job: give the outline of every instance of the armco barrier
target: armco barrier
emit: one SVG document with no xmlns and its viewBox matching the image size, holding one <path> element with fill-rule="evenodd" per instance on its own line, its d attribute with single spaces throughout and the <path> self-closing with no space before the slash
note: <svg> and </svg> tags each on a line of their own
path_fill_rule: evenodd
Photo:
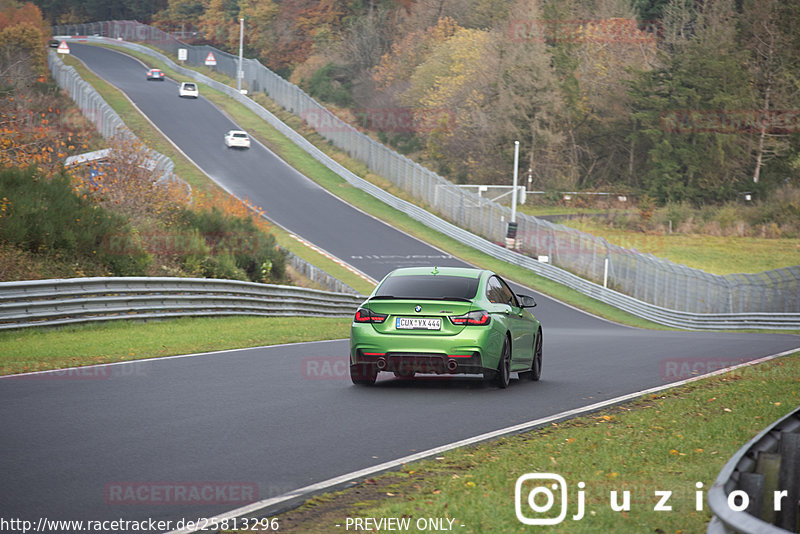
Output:
<svg viewBox="0 0 800 534">
<path fill-rule="evenodd" d="M 707 495 L 708 503 L 714 516 L 707 529 L 707 534 L 800 534 L 800 407 L 763 431 L 736 453 L 725 465 Z"/>
<path fill-rule="evenodd" d="M 347 317 L 354 314 L 363 297 L 359 295 L 329 292 L 303 288 L 229 280 L 188 278 L 146 277 L 96 277 L 88 278 L 0 282 L 0 329 L 6 329 L 126 319 L 147 319 L 188 316 L 255 315 L 264 316 L 316 316 Z"/>
<path fill-rule="evenodd" d="M 453 224 L 411 203 L 394 196 L 375 185 L 359 177 L 331 158 L 267 110 L 234 88 L 212 79 L 193 70 L 178 65 L 169 58 L 160 53 L 142 45 L 99 37 L 89 37 L 88 41 L 107 43 L 138 51 L 165 63 L 182 75 L 203 83 L 235 99 L 256 115 L 263 119 L 324 165 L 351 184 L 390 206 L 399 210 L 429 227 L 498 259 L 523 267 L 593 298 L 637 316 L 665 325 L 680 328 L 705 330 L 744 329 L 800 329 L 800 313 L 696 313 L 679 311 L 655 305 L 605 287 L 547 263 L 540 262 L 533 258 L 502 247 Z M 795 267 L 797 275 L 800 279 L 800 267 Z"/>
<path fill-rule="evenodd" d="M 287 263 L 298 272 L 313 282 L 329 291 L 340 293 L 346 293 L 356 295 L 361 295 L 358 291 L 334 277 L 325 271 L 306 261 L 287 250 L 283 249 L 286 256 Z"/>
</svg>

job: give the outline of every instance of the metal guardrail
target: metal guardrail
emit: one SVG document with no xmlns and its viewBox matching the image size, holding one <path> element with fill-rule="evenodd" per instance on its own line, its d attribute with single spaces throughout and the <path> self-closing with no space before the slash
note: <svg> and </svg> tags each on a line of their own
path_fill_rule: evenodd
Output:
<svg viewBox="0 0 800 534">
<path fill-rule="evenodd" d="M 193 70 L 178 65 L 169 58 L 145 46 L 111 39 L 112 44 L 141 52 L 161 61 L 183 75 L 205 84 L 235 99 L 290 139 L 309 154 L 349 183 L 390 206 L 399 210 L 429 227 L 498 259 L 526 268 L 539 275 L 562 284 L 588 296 L 637 316 L 671 327 L 704 330 L 747 329 L 800 329 L 800 313 L 696 313 L 679 311 L 655 305 L 605 287 L 552 265 L 502 247 L 453 224 L 413 204 L 388 193 L 379 187 L 359 177 L 331 158 L 267 110 L 234 88 L 212 79 Z M 87 40 L 98 42 L 110 42 L 107 38 L 95 37 Z"/>
<path fill-rule="evenodd" d="M 0 329 L 46 326 L 124 319 L 147 319 L 188 316 L 252 315 L 267 316 L 316 316 L 347 317 L 352 315 L 363 300 L 363 296 L 295 287 L 215 279 L 153 277 L 96 277 L 88 278 L 0 282 Z"/>
<path fill-rule="evenodd" d="M 608 286 L 637 299 L 660 307 L 696 313 L 800 312 L 800 266 L 749 274 L 714 275 L 647 254 L 610 244 L 605 239 L 525 214 L 517 214 L 517 241 L 523 253 L 532 256 L 547 255 L 553 264 L 596 282 L 603 281 L 607 266 Z M 438 215 L 493 242 L 503 242 L 511 209 L 462 189 L 428 169 L 376 141 L 337 117 L 299 88 L 252 59 L 242 61 L 243 83 L 251 92 L 262 91 L 283 108 L 301 117 L 322 136 L 334 145 L 365 164 L 371 171 L 388 179 L 401 189 L 422 200 Z M 56 32 L 77 35 L 100 35 L 133 41 L 147 42 L 174 56 L 180 48 L 188 50 L 186 65 L 201 66 L 210 51 L 216 56 L 216 70 L 235 78 L 238 68 L 238 57 L 206 45 L 196 46 L 184 44 L 159 29 L 132 21 L 108 21 L 96 23 L 55 27 Z"/>
<path fill-rule="evenodd" d="M 287 250 L 283 249 L 286 254 L 286 260 L 289 265 L 302 275 L 329 291 L 340 293 L 345 293 L 362 296 L 359 292 L 320 268 L 304 260 L 298 256 Z"/>
<path fill-rule="evenodd" d="M 707 495 L 708 504 L 714 516 L 707 529 L 707 534 L 800 534 L 800 407 L 792 413 L 779 420 L 763 431 L 736 453 L 725 465 Z M 784 496 L 778 499 L 780 506 L 776 506 L 775 491 L 785 492 Z"/>
</svg>

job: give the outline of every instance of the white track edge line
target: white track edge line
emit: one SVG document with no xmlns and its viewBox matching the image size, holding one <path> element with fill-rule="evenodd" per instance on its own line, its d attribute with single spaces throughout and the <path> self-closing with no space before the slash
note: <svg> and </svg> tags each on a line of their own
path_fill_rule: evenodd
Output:
<svg viewBox="0 0 800 534">
<path fill-rule="evenodd" d="M 797 352 L 800 347 L 792 349 L 687 379 L 631 393 L 582 407 L 569 410 L 553 415 L 464 439 L 349 473 L 291 491 L 276 497 L 266 499 L 232 510 L 209 519 L 207 524 L 213 524 L 243 516 L 250 513 L 341 484 L 387 470 L 461 447 L 474 444 L 507 435 L 522 432 L 554 421 L 566 419 L 650 394 L 685 385 L 693 382 L 762 363 Z M 198 532 L 199 528 L 191 529 L 186 528 L 173 531 L 167 534 L 187 534 Z"/>
<path fill-rule="evenodd" d="M 208 351 L 204 352 L 155 357 L 94 364 L 83 366 L 75 366 L 66 368 L 50 369 L 4 375 L 0 375 L 0 380 L 10 378 L 17 378 L 49 373 L 61 373 L 69 371 L 88 369 L 96 367 L 124 365 L 131 364 L 157 362 L 167 360 L 179 359 L 200 356 L 222 354 L 232 352 L 245 351 L 257 349 L 274 348 L 304 344 L 325 343 L 341 341 L 347 341 L 348 338 L 295 342 L 228 349 L 222 349 L 215 351 Z"/>
</svg>

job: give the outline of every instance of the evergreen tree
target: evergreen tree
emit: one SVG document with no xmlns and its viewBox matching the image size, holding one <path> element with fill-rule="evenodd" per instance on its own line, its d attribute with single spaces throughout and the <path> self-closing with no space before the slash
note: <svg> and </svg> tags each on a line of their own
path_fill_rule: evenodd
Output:
<svg viewBox="0 0 800 534">
<path fill-rule="evenodd" d="M 696 7 L 686 0 L 672 0 L 667 7 L 665 18 L 665 37 L 661 52 L 661 65 L 647 72 L 641 72 L 631 91 L 637 111 L 633 114 L 640 128 L 634 133 L 638 146 L 646 151 L 646 164 L 642 170 L 642 187 L 661 202 L 689 200 L 700 203 L 733 198 L 746 182 L 747 135 L 718 123 L 744 110 L 753 110 L 753 101 L 749 90 L 750 80 L 745 65 L 746 57 L 736 43 L 737 18 L 731 0 L 706 0 Z"/>
</svg>

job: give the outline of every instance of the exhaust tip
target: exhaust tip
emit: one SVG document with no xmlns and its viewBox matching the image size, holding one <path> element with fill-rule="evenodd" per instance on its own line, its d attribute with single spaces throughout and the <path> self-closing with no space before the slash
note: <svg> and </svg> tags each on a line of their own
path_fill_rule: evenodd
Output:
<svg viewBox="0 0 800 534">
<path fill-rule="evenodd" d="M 387 363 L 385 358 L 379 358 L 377 361 L 377 366 L 378 370 L 384 370 L 386 367 Z"/>
<path fill-rule="evenodd" d="M 458 365 L 458 364 L 455 360 L 451 359 L 447 361 L 447 370 L 451 372 L 453 372 L 457 369 Z"/>
</svg>

